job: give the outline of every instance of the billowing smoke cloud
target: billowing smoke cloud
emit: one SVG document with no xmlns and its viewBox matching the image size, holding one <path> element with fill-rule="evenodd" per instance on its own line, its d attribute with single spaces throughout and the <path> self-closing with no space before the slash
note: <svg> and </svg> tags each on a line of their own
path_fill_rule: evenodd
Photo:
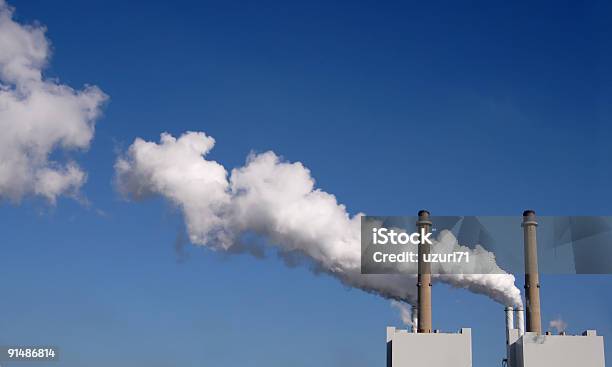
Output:
<svg viewBox="0 0 612 367">
<path fill-rule="evenodd" d="M 245 246 L 245 238 L 253 234 L 265 238 L 288 261 L 305 258 L 316 272 L 325 272 L 339 279 L 346 285 L 379 294 L 385 297 L 413 304 L 416 300 L 416 276 L 396 274 L 360 274 L 360 219 L 363 214 L 349 215 L 343 205 L 338 203 L 334 196 L 317 188 L 309 170 L 298 162 L 285 162 L 272 152 L 250 155 L 243 167 L 233 169 L 229 175 L 222 165 L 204 158 L 213 147 L 216 140 L 200 132 L 188 132 L 177 139 L 166 133 L 162 134 L 160 143 L 150 142 L 137 138 L 124 155 L 115 164 L 117 188 L 127 197 L 141 199 L 151 195 L 161 195 L 182 209 L 191 242 L 222 251 L 232 250 L 237 246 Z M 447 274 L 433 277 L 438 281 L 486 295 L 503 304 L 520 304 L 520 293 L 514 285 L 514 276 L 507 274 L 480 275 L 476 274 L 457 275 Z M 442 240 L 454 246 L 452 233 L 448 232 Z"/>
<path fill-rule="evenodd" d="M 558 318 L 550 321 L 549 324 L 549 329 L 556 329 L 557 333 L 564 332 L 567 328 L 567 323 L 559 316 Z"/>
<path fill-rule="evenodd" d="M 16 201 L 29 194 L 40 195 L 53 203 L 60 194 L 75 194 L 86 180 L 86 174 L 72 161 L 62 162 L 48 158 L 56 150 L 87 149 L 94 134 L 94 122 L 100 114 L 100 106 L 107 97 L 97 87 L 89 86 L 79 92 L 54 80 L 43 79 L 42 71 L 49 58 L 49 43 L 45 36 L 45 28 L 40 26 L 23 25 L 13 21 L 13 9 L 6 4 L 4 0 L 0 0 L 0 199 L 5 198 Z"/>
<path fill-rule="evenodd" d="M 497 265 L 494 254 L 488 251 L 479 245 L 471 248 L 459 244 L 456 237 L 450 231 L 442 230 L 433 244 L 433 252 L 438 253 L 468 252 L 471 259 L 470 264 L 449 262 L 432 264 L 433 280 L 439 280 L 458 288 L 464 288 L 476 293 L 485 294 L 496 301 L 505 305 L 522 305 L 521 292 L 515 285 L 515 279 L 513 275 L 508 274 Z"/>
<path fill-rule="evenodd" d="M 404 324 L 408 326 L 414 327 L 412 320 L 412 311 L 410 306 L 405 303 L 399 302 L 395 300 L 391 300 L 391 306 L 396 309 L 398 310 L 400 318 L 403 324 Z"/>
</svg>

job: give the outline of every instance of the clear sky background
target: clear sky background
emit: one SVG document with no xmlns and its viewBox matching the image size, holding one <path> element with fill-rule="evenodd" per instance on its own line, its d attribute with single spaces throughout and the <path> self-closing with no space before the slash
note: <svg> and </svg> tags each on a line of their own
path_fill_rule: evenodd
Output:
<svg viewBox="0 0 612 367">
<path fill-rule="evenodd" d="M 123 201 L 112 186 L 114 160 L 137 136 L 156 141 L 161 132 L 204 131 L 218 141 L 210 157 L 230 168 L 242 165 L 249 152 L 272 150 L 291 161 L 300 161 L 310 168 L 319 188 L 334 194 L 350 211 L 381 215 L 413 215 L 423 207 L 438 215 L 519 215 L 528 207 L 543 215 L 612 215 L 611 37 L 610 4 L 477 2 L 416 4 L 368 2 L 162 2 L 13 0 L 19 22 L 46 24 L 54 53 L 46 74 L 76 88 L 94 83 L 110 96 L 90 150 L 73 155 L 90 175 L 83 191 L 91 206 L 60 198 L 56 206 L 31 197 L 18 204 L 1 203 L 0 310 L 0 344 L 55 344 L 62 349 L 62 366 L 383 366 L 385 362 L 385 325 L 401 325 L 397 312 L 379 297 L 346 288 L 330 277 L 314 275 L 302 267 L 288 268 L 273 255 L 262 260 L 246 256 L 226 256 L 184 243 L 184 229 L 179 212 L 158 199 L 135 204 Z M 605 336 L 609 364 L 612 351 L 612 276 L 542 276 L 543 325 L 560 316 L 573 334 L 592 327 Z M 437 284 L 433 291 L 434 327 L 444 330 L 472 327 L 474 367 L 498 366 L 505 353 L 503 307 L 486 298 Z"/>
</svg>

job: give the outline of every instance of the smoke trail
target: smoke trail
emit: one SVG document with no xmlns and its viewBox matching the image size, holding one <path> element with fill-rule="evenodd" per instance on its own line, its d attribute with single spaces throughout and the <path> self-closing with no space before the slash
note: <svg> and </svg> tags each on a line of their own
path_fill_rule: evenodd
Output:
<svg viewBox="0 0 612 367">
<path fill-rule="evenodd" d="M 273 152 L 249 155 L 244 166 L 232 170 L 230 176 L 221 164 L 204 158 L 214 145 L 216 140 L 200 132 L 187 132 L 177 139 L 166 133 L 161 135 L 160 143 L 150 142 L 137 138 L 124 155 L 118 158 L 115 165 L 117 189 L 124 195 L 137 200 L 152 195 L 162 195 L 182 210 L 190 240 L 194 244 L 203 245 L 215 250 L 235 252 L 237 246 L 248 248 L 249 242 L 244 238 L 253 234 L 265 238 L 286 261 L 306 260 L 315 272 L 326 272 L 348 285 L 389 298 L 414 304 L 416 300 L 416 276 L 395 274 L 360 274 L 360 219 L 363 214 L 349 215 L 344 205 L 338 203 L 334 196 L 317 188 L 309 170 L 299 162 L 284 162 Z M 433 278 L 476 293 L 484 294 L 503 304 L 520 304 L 520 293 L 514 285 L 514 276 L 507 274 L 483 275 L 459 275 L 445 274 Z M 454 236 L 449 233 L 443 240 L 452 242 Z"/>
<path fill-rule="evenodd" d="M 558 317 L 558 318 L 549 322 L 549 328 L 553 328 L 557 330 L 557 333 L 560 333 L 566 330 L 567 326 L 568 326 L 566 322 L 562 320 L 561 316 Z"/>
<path fill-rule="evenodd" d="M 412 312 L 411 307 L 404 303 L 393 300 L 391 302 L 391 306 L 399 311 L 400 318 L 403 324 L 414 327 L 412 320 Z"/>
<path fill-rule="evenodd" d="M 457 288 L 464 288 L 476 293 L 485 294 L 494 300 L 505 305 L 522 305 L 520 290 L 515 285 L 515 279 L 513 275 L 508 274 L 497 265 L 494 254 L 477 244 L 473 249 L 459 244 L 456 237 L 449 230 L 442 230 L 432 245 L 433 251 L 437 253 L 469 252 L 471 260 L 470 264 L 449 262 L 432 264 L 433 279 L 447 283 Z"/>
<path fill-rule="evenodd" d="M 7 199 L 17 203 L 25 196 L 34 195 L 43 197 L 53 205 L 62 194 L 79 199 L 79 190 L 86 181 L 88 175 L 72 159 L 61 159 L 65 152 L 88 149 L 94 136 L 95 122 L 100 117 L 102 105 L 108 97 L 97 87 L 89 85 L 79 91 L 59 82 L 56 78 L 45 78 L 43 72 L 51 57 L 50 43 L 45 34 L 46 28 L 38 24 L 28 25 L 17 22 L 13 19 L 14 11 L 4 0 L 0 0 L 0 202 Z"/>
</svg>

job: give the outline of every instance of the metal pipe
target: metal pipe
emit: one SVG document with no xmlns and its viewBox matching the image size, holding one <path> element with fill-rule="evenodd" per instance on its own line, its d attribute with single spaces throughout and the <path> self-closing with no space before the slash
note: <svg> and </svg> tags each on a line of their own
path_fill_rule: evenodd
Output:
<svg viewBox="0 0 612 367">
<path fill-rule="evenodd" d="M 431 296 L 431 266 L 429 262 L 425 262 L 423 257 L 430 253 L 430 245 L 421 238 L 418 248 L 418 280 L 417 284 L 418 290 L 418 333 L 432 333 L 432 319 Z M 424 209 L 418 212 L 417 230 L 421 233 L 431 233 L 431 228 L 430 213 Z"/>
<path fill-rule="evenodd" d="M 505 313 L 506 319 L 505 317 L 506 323 L 506 340 L 507 344 L 509 344 L 510 338 L 510 330 L 514 329 L 514 312 L 513 307 L 509 306 L 505 308 Z"/>
<path fill-rule="evenodd" d="M 417 333 L 418 327 L 418 310 L 417 306 L 413 305 L 412 308 L 412 329 L 413 333 Z"/>
<path fill-rule="evenodd" d="M 518 330 L 519 337 L 520 335 L 521 337 L 524 333 L 524 326 L 525 328 L 524 321 L 524 311 L 522 306 L 518 306 L 516 309 L 516 327 Z"/>
<path fill-rule="evenodd" d="M 537 245 L 536 230 L 537 224 L 535 212 L 532 210 L 526 210 L 523 214 L 523 220 L 522 225 L 524 233 L 525 274 L 526 304 L 526 311 L 527 331 L 541 334 L 541 320 L 540 305 L 538 264 L 537 253 Z"/>
<path fill-rule="evenodd" d="M 513 366 L 513 350 L 511 344 L 510 345 L 511 332 L 514 328 L 514 312 L 513 307 L 507 306 L 505 309 L 506 333 L 506 366 Z"/>
</svg>

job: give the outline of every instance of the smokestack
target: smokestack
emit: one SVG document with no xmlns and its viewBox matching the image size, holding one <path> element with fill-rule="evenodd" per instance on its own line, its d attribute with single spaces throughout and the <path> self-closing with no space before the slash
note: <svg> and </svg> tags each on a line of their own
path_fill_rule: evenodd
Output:
<svg viewBox="0 0 612 367">
<path fill-rule="evenodd" d="M 540 286 L 539 281 L 537 251 L 536 229 L 537 225 L 535 213 L 533 210 L 526 210 L 523 214 L 523 221 L 522 225 L 524 233 L 525 274 L 526 304 L 526 311 L 527 331 L 541 334 L 541 323 L 539 290 Z"/>
<path fill-rule="evenodd" d="M 509 306 L 505 308 L 506 324 L 506 340 L 507 344 L 509 344 L 510 338 L 510 330 L 514 329 L 514 314 L 513 307 Z"/>
<path fill-rule="evenodd" d="M 524 334 L 524 311 L 521 305 L 516 308 L 516 324 L 518 331 L 520 337 Z"/>
<path fill-rule="evenodd" d="M 514 312 L 513 307 L 507 306 L 505 309 L 506 333 L 506 366 L 513 366 L 512 357 L 513 353 L 510 344 L 510 334 L 512 329 L 514 329 Z"/>
<path fill-rule="evenodd" d="M 418 310 L 417 306 L 413 305 L 412 308 L 412 329 L 413 333 L 417 333 L 418 327 Z"/>
<path fill-rule="evenodd" d="M 430 252 L 430 245 L 426 243 L 421 239 L 418 249 L 418 280 L 417 284 L 418 290 L 418 333 L 431 333 L 432 331 L 431 286 L 431 266 L 429 262 L 424 262 L 424 256 Z M 431 233 L 431 228 L 430 213 L 424 209 L 418 212 L 417 230 L 421 233 Z"/>
</svg>

